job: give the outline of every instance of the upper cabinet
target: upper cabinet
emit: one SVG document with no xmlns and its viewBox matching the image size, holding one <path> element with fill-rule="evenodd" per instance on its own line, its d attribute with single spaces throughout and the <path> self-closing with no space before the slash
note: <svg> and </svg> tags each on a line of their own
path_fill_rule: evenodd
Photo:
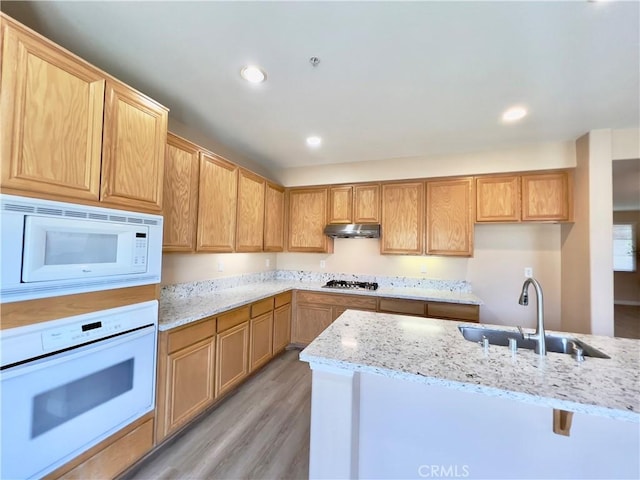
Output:
<svg viewBox="0 0 640 480">
<path fill-rule="evenodd" d="M 233 252 L 235 243 L 237 194 L 237 166 L 212 154 L 201 153 L 199 174 L 200 178 L 198 207 L 197 250 L 212 252 Z"/>
<path fill-rule="evenodd" d="M 377 184 L 363 184 L 361 185 L 351 185 L 331 187 L 329 190 L 329 216 L 328 223 L 347 224 L 353 223 L 357 224 L 364 223 L 380 223 L 380 186 Z"/>
<path fill-rule="evenodd" d="M 6 188 L 98 201 L 99 194 L 105 78 L 99 71 L 77 58 L 18 25 L 1 16 L 2 40 L 2 77 L 0 93 L 0 137 L 2 160 L 1 187 Z"/>
<path fill-rule="evenodd" d="M 199 147 L 179 137 L 169 133 L 167 137 L 167 144 L 165 160 L 163 199 L 164 226 L 163 241 L 163 251 L 193 251 L 195 247 L 199 173 Z"/>
<path fill-rule="evenodd" d="M 382 185 L 381 248 L 381 253 L 402 254 L 414 254 L 419 255 L 423 253 L 423 208 L 424 186 L 423 182 L 415 182 L 411 183 L 391 183 Z"/>
<path fill-rule="evenodd" d="M 161 211 L 163 166 L 168 110 L 152 100 L 122 84 L 60 47 L 3 15 L 1 19 L 2 43 L 2 78 L 0 88 L 0 136 L 2 163 L 0 185 L 5 193 L 35 195 L 46 198 L 94 204 L 100 201 L 126 209 Z"/>
<path fill-rule="evenodd" d="M 292 252 L 308 252 L 331 253 L 333 249 L 333 240 L 324 235 L 324 228 L 328 219 L 328 189 L 324 187 L 293 189 L 288 191 L 289 201 L 288 250 Z"/>
<path fill-rule="evenodd" d="M 117 82 L 108 81 L 106 90 L 105 113 L 105 121 L 103 141 L 101 201 L 121 207 L 146 210 L 162 210 L 162 191 L 168 115 L 167 110 L 138 93 Z"/>
<path fill-rule="evenodd" d="M 464 177 L 426 182 L 426 254 L 438 255 L 471 256 L 473 252 L 473 230 L 474 214 L 473 177 Z"/>
<path fill-rule="evenodd" d="M 263 250 L 266 252 L 282 252 L 284 249 L 284 219 L 285 197 L 285 188 L 267 181 L 265 191 L 265 199 L 264 204 L 265 208 L 264 217 L 264 237 Z"/>
<path fill-rule="evenodd" d="M 571 221 L 573 213 L 572 188 L 572 182 L 571 171 L 560 171 L 551 173 L 522 175 L 522 221 L 545 221 L 564 222 Z"/>
<path fill-rule="evenodd" d="M 489 176 L 476 178 L 476 222 L 514 222 L 520 220 L 520 177 L 516 175 L 510 175 L 508 176 Z"/>
<path fill-rule="evenodd" d="M 265 180 L 261 177 L 246 170 L 240 169 L 238 177 L 236 245 L 236 252 L 258 252 L 263 250 L 264 219 L 265 211 L 264 205 L 265 199 Z"/>
<path fill-rule="evenodd" d="M 573 201 L 572 196 L 572 172 L 567 170 L 549 172 L 531 173 L 519 175 L 490 175 L 476 178 L 476 222 L 572 222 Z"/>
</svg>

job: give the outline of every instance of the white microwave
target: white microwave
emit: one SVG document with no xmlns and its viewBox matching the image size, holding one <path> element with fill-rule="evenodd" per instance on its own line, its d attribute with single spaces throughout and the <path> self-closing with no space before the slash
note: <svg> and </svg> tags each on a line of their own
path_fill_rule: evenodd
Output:
<svg viewBox="0 0 640 480">
<path fill-rule="evenodd" d="M 1 271 L 0 298 L 2 303 L 54 296 L 156 283 L 160 282 L 162 246 L 162 216 L 0 194 L 1 250 Z"/>
</svg>

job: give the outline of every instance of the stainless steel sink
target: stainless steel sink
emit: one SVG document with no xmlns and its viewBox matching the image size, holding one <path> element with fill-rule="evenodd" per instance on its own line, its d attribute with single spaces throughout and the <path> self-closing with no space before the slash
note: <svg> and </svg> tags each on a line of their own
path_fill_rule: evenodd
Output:
<svg viewBox="0 0 640 480">
<path fill-rule="evenodd" d="M 517 341 L 517 347 L 526 349 L 535 350 L 536 344 L 535 340 L 524 339 L 520 333 L 508 331 L 466 326 L 458 326 L 459 329 L 465 339 L 469 341 L 481 343 L 485 337 L 491 345 L 508 346 L 510 337 Z M 577 348 L 582 348 L 584 356 L 609 359 L 610 357 L 593 347 L 577 339 L 570 337 L 564 337 L 552 335 L 545 335 L 546 347 L 546 351 L 551 352 L 569 354 L 574 354 Z"/>
</svg>

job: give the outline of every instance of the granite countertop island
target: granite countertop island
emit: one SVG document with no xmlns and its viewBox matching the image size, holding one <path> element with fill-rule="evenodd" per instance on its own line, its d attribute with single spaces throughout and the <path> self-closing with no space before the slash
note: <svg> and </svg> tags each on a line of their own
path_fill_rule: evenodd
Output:
<svg viewBox="0 0 640 480">
<path fill-rule="evenodd" d="M 159 315 L 159 331 L 168 330 L 266 298 L 291 290 L 300 290 L 339 294 L 384 297 L 479 305 L 483 302 L 472 293 L 458 290 L 395 286 L 383 286 L 375 290 L 348 290 L 323 288 L 324 281 L 267 280 L 262 282 L 217 289 L 212 291 L 186 285 L 168 295 L 163 295 L 160 300 Z"/>
<path fill-rule="evenodd" d="M 627 339 L 556 332 L 547 332 L 577 338 L 609 355 L 610 359 L 586 357 L 585 361 L 578 363 L 572 355 L 549 352 L 544 359 L 531 350 L 520 349 L 513 356 L 507 347 L 490 346 L 487 352 L 477 344 L 464 339 L 457 328 L 465 322 L 407 317 L 396 315 L 348 310 L 301 352 L 300 359 L 312 364 L 374 374 L 411 381 L 445 386 L 449 388 L 508 398 L 539 405 L 636 422 L 640 422 L 640 341 Z M 501 329 L 516 331 L 513 327 L 497 326 Z M 489 324 L 481 328 L 493 328 Z"/>
</svg>

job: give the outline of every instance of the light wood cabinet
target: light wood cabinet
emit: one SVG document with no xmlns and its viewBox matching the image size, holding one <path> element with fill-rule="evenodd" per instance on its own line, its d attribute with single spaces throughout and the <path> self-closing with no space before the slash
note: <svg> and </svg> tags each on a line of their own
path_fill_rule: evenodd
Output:
<svg viewBox="0 0 640 480">
<path fill-rule="evenodd" d="M 273 324 L 274 316 L 273 311 L 270 311 L 250 320 L 250 336 L 249 359 L 249 370 L 252 372 L 269 361 L 272 357 L 273 339 Z"/>
<path fill-rule="evenodd" d="M 378 311 L 385 313 L 392 313 L 408 315 L 425 316 L 426 312 L 426 304 L 424 301 L 404 299 L 388 298 L 379 298 L 379 304 Z"/>
<path fill-rule="evenodd" d="M 333 240 L 324 235 L 324 228 L 327 223 L 328 215 L 328 191 L 327 187 L 317 188 L 291 189 L 288 193 L 289 199 L 288 251 L 295 252 L 308 252 L 329 253 L 333 252 Z"/>
<path fill-rule="evenodd" d="M 280 252 L 284 251 L 284 234 L 285 188 L 267 181 L 265 189 L 265 200 L 264 204 L 265 208 L 264 217 L 264 237 L 263 250 L 266 252 Z"/>
<path fill-rule="evenodd" d="M 291 343 L 291 304 L 289 303 L 278 307 L 274 310 L 273 327 L 273 345 L 272 349 L 274 355 L 285 349 L 285 347 Z"/>
<path fill-rule="evenodd" d="M 476 178 L 476 222 L 515 222 L 520 221 L 520 177 L 516 175 L 511 175 L 507 176 L 489 176 Z"/>
<path fill-rule="evenodd" d="M 471 322 L 475 323 L 479 322 L 479 311 L 480 307 L 476 305 L 441 302 L 424 301 L 407 299 L 387 298 L 380 298 L 378 312 L 389 313 L 446 319 Z"/>
<path fill-rule="evenodd" d="M 200 160 L 197 241 L 197 250 L 212 252 L 233 252 L 235 243 L 237 192 L 237 166 L 212 154 L 201 153 Z"/>
<path fill-rule="evenodd" d="M 214 399 L 215 344 L 216 322 L 214 317 L 167 332 L 160 332 L 159 337 L 157 415 L 158 419 L 156 429 L 157 440 L 161 440 L 176 430 L 205 409 Z"/>
<path fill-rule="evenodd" d="M 54 198 L 58 196 L 98 201 L 99 197 L 105 79 L 101 72 L 48 41 L 2 16 L 0 20 L 2 37 L 2 76 L 0 90 L 0 118 L 1 186 L 5 192 L 10 189 L 38 192 Z"/>
<path fill-rule="evenodd" d="M 81 203 L 104 203 L 128 210 L 159 212 L 162 207 L 162 194 L 168 110 L 147 97 L 114 79 L 58 46 L 3 15 L 1 21 L 3 50 L 2 55 L 2 82 L 0 86 L 0 138 L 2 159 L 0 185 L 5 193 L 25 194 L 65 201 L 76 200 Z"/>
<path fill-rule="evenodd" d="M 236 234 L 236 252 L 259 252 L 263 250 L 264 221 L 265 211 L 265 181 L 262 177 L 241 168 L 238 175 L 238 187 Z"/>
<path fill-rule="evenodd" d="M 329 190 L 329 214 L 328 223 L 347 224 L 353 223 L 357 224 L 366 223 L 380 223 L 380 186 L 377 184 L 360 184 L 358 185 L 351 185 L 331 187 Z"/>
<path fill-rule="evenodd" d="M 164 216 L 163 251 L 195 251 L 197 212 L 199 169 L 199 147 L 175 135 L 169 133 L 167 137 L 167 144 L 164 167 L 163 212 Z"/>
<path fill-rule="evenodd" d="M 139 210 L 162 210 L 162 192 L 167 130 L 168 112 L 165 108 L 118 82 L 108 80 L 105 93 L 105 121 L 103 137 L 101 201 L 120 207 Z"/>
<path fill-rule="evenodd" d="M 432 255 L 471 256 L 473 252 L 473 231 L 475 198 L 473 194 L 473 177 L 426 181 L 426 253 Z"/>
<path fill-rule="evenodd" d="M 423 253 L 423 208 L 424 186 L 422 182 L 413 182 L 409 183 L 391 183 L 382 185 L 381 254 L 415 254 L 419 255 Z"/>
<path fill-rule="evenodd" d="M 339 186 L 329 188 L 329 217 L 327 223 L 348 224 L 353 223 L 353 186 Z"/>
<path fill-rule="evenodd" d="M 528 174 L 522 176 L 522 221 L 543 221 L 562 222 L 571 221 L 573 215 L 572 180 L 570 171 L 557 172 L 538 174 Z"/>
<path fill-rule="evenodd" d="M 216 382 L 216 397 L 226 393 L 246 378 L 249 372 L 249 322 L 246 320 L 241 323 L 217 335 Z"/>
</svg>

